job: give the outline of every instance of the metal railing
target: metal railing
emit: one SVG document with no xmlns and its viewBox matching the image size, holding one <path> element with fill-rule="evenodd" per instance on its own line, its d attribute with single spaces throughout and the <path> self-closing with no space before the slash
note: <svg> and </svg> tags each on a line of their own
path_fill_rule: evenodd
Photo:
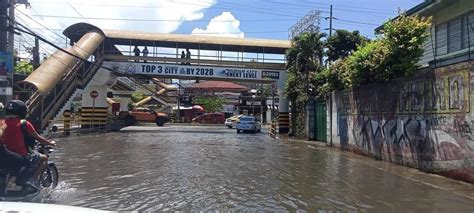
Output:
<svg viewBox="0 0 474 213">
<path fill-rule="evenodd" d="M 77 60 L 73 67 L 69 69 L 59 83 L 46 95 L 42 95 L 36 90 L 31 97 L 26 103 L 29 109 L 29 114 L 32 121 L 36 124 L 40 131 L 45 130 L 50 124 L 50 120 L 54 118 L 71 97 L 76 89 L 83 89 L 91 80 L 99 68 L 96 64 L 100 64 L 103 60 L 101 56 L 103 52 L 96 50 L 94 55 L 97 60 L 94 64 L 93 62 Z"/>
</svg>

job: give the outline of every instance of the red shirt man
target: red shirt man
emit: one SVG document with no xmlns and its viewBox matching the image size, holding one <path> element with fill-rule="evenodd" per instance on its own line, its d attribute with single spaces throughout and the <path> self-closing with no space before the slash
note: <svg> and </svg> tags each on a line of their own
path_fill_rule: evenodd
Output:
<svg viewBox="0 0 474 213">
<path fill-rule="evenodd" d="M 10 151 L 12 151 L 24 156 L 28 154 L 28 150 L 26 149 L 25 144 L 23 133 L 21 127 L 21 120 L 18 118 L 9 118 L 4 121 L 4 125 L 6 125 L 6 128 L 4 130 L 2 141 Z M 34 128 L 31 123 L 27 121 L 26 125 L 26 129 L 29 134 L 32 135 L 36 133 Z"/>
</svg>

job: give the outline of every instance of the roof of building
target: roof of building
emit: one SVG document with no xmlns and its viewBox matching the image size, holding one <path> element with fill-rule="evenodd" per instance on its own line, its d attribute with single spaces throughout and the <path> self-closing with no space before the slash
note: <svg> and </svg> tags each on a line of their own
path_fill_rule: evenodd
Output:
<svg viewBox="0 0 474 213">
<path fill-rule="evenodd" d="M 406 11 L 406 14 L 411 16 L 413 15 L 428 16 L 435 11 L 443 7 L 444 7 L 448 6 L 457 2 L 456 0 L 426 0 L 421 3 Z M 383 24 L 375 29 L 375 31 L 379 31 L 383 28 Z M 398 16 L 394 18 L 393 17 L 392 21 L 398 18 Z"/>
<path fill-rule="evenodd" d="M 285 40 L 256 39 L 252 38 L 235 38 L 211 36 L 197 35 L 171 34 L 155 33 L 113 30 L 103 30 L 93 25 L 85 23 L 77 23 L 64 30 L 63 34 L 65 35 L 73 41 L 79 39 L 85 33 L 90 30 L 100 30 L 106 37 L 109 41 L 115 45 L 128 45 L 151 46 L 173 48 L 185 48 L 206 50 L 221 51 L 248 52 L 262 53 L 279 54 L 284 54 L 287 49 L 291 47 L 291 41 Z"/>
<path fill-rule="evenodd" d="M 186 89 L 193 90 L 208 91 L 229 92 L 240 92 L 248 90 L 248 88 L 244 86 L 235 83 L 224 81 L 203 81 L 199 83 L 195 83 L 187 87 Z"/>
<path fill-rule="evenodd" d="M 407 11 L 407 15 L 413 15 L 417 13 L 422 11 L 428 7 L 439 1 L 440 0 L 425 0 L 425 1 L 408 10 Z"/>
</svg>

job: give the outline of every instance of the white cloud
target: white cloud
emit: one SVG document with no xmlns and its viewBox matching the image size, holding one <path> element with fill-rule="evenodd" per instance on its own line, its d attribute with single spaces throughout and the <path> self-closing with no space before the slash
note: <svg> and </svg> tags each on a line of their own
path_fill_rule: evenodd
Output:
<svg viewBox="0 0 474 213">
<path fill-rule="evenodd" d="M 104 0 L 50 0 L 46 2 L 42 0 L 29 0 L 32 9 L 25 9 L 22 5 L 16 8 L 43 25 L 42 26 L 19 12 L 16 14 L 18 21 L 33 29 L 48 39 L 64 47 L 65 41 L 58 36 L 63 36 L 61 31 L 73 24 L 80 22 L 87 22 L 103 29 L 113 29 L 134 31 L 164 33 L 171 33 L 177 30 L 184 21 L 192 21 L 204 18 L 204 11 L 216 4 L 216 0 L 185 0 Z M 52 29 L 56 29 L 55 33 L 47 30 L 41 30 L 43 26 Z M 143 21 L 136 21 L 116 20 L 119 19 L 139 19 Z M 74 17 L 86 17 L 77 19 L 65 18 L 59 16 Z M 42 17 L 38 15 L 53 16 L 57 17 Z"/>
<path fill-rule="evenodd" d="M 240 29 L 240 21 L 234 17 L 234 15 L 230 12 L 223 12 L 222 14 L 211 19 L 211 20 L 207 26 L 206 29 L 196 28 L 192 31 L 192 34 L 197 35 L 208 35 L 212 36 L 233 37 L 242 38 L 246 35 Z"/>
<path fill-rule="evenodd" d="M 203 11 L 216 3 L 216 0 L 209 0 L 205 2 L 198 0 L 162 0 L 158 1 L 142 0 L 103 0 L 99 1 L 95 0 L 57 0 L 45 3 L 40 0 L 30 0 L 31 6 L 40 14 L 45 15 L 85 17 L 86 19 L 76 19 L 54 18 L 67 27 L 73 23 L 86 21 L 103 29 L 116 29 L 140 31 L 168 33 L 175 31 L 184 21 L 192 21 L 202 19 L 204 16 Z M 105 20 L 107 19 L 144 19 L 148 21 Z M 86 17 L 96 18 L 105 18 L 103 19 L 88 19 Z M 150 21 L 151 20 L 165 20 L 163 21 Z"/>
</svg>

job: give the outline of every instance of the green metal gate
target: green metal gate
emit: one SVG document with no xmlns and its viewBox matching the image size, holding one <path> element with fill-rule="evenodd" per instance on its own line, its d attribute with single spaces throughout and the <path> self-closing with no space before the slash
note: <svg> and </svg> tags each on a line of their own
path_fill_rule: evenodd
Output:
<svg viewBox="0 0 474 213">
<path fill-rule="evenodd" d="M 315 111 L 315 120 L 314 118 L 315 124 L 314 130 L 315 135 L 315 139 L 318 141 L 326 142 L 327 134 L 326 110 L 326 103 L 324 102 L 316 102 Z"/>
</svg>

